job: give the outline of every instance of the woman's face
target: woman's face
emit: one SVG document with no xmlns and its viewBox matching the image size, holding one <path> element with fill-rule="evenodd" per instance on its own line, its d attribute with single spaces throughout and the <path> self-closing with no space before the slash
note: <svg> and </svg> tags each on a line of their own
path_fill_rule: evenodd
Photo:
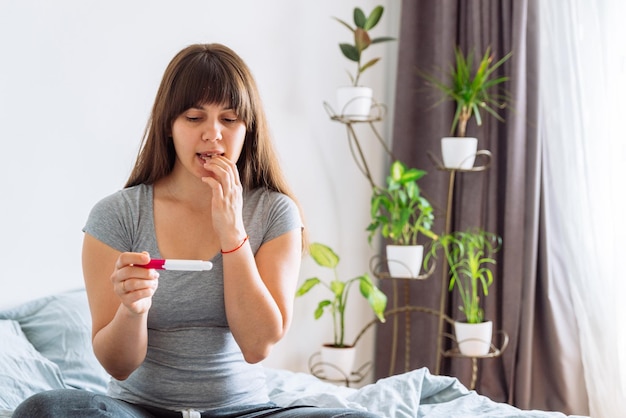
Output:
<svg viewBox="0 0 626 418">
<path fill-rule="evenodd" d="M 198 177 L 207 177 L 207 172 L 203 167 L 206 160 L 215 155 L 222 155 L 233 162 L 237 162 L 242 149 L 246 132 L 246 125 L 238 116 L 234 110 L 229 108 L 225 105 L 213 104 L 205 104 L 186 110 L 174 120 L 172 127 L 172 135 L 177 157 L 177 164 L 181 164 L 189 171 Z"/>
</svg>

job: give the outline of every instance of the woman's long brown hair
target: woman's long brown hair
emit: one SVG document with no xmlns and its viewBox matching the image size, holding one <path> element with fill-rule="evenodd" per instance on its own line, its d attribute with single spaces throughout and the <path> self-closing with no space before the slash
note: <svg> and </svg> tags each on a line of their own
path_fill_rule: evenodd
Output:
<svg viewBox="0 0 626 418">
<path fill-rule="evenodd" d="M 162 79 L 143 138 L 135 165 L 125 185 L 129 187 L 141 184 L 151 184 L 166 176 L 172 171 L 176 157 L 171 134 L 173 122 L 183 112 L 194 106 L 206 104 L 228 104 L 246 124 L 246 134 L 242 151 L 237 164 L 244 190 L 251 190 L 261 186 L 287 195 L 298 203 L 283 174 L 273 143 L 256 83 L 249 68 L 235 52 L 226 46 L 214 43 L 190 45 L 178 53 L 169 64 Z M 304 237 L 303 230 L 303 244 L 306 248 Z"/>
</svg>

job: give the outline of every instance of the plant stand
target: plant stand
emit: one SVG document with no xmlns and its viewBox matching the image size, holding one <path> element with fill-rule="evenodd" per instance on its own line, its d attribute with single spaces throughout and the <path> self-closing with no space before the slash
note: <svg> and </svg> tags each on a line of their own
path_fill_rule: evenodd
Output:
<svg viewBox="0 0 626 418">
<path fill-rule="evenodd" d="M 380 256 L 374 256 L 370 262 L 370 270 L 380 280 L 393 280 L 392 308 L 385 312 L 385 317 L 393 319 L 392 328 L 391 353 L 389 375 L 393 374 L 395 369 L 397 346 L 399 339 L 399 315 L 404 315 L 404 332 L 405 346 L 404 371 L 407 372 L 413 369 L 410 358 L 411 314 L 417 312 L 435 316 L 438 320 L 437 345 L 437 354 L 435 374 L 440 374 L 442 360 L 446 357 L 472 359 L 472 374 L 469 388 L 473 390 L 477 381 L 478 359 L 500 357 L 508 344 L 508 335 L 503 330 L 497 331 L 493 335 L 499 335 L 501 340 L 499 348 L 490 341 L 490 352 L 484 356 L 470 357 L 461 354 L 457 346 L 444 351 L 444 339 L 448 339 L 458 345 L 454 336 L 445 332 L 445 324 L 453 325 L 454 320 L 445 314 L 447 306 L 448 269 L 446 263 L 442 263 L 439 310 L 427 307 L 411 305 L 409 298 L 409 280 L 426 279 L 433 274 L 435 266 L 434 262 L 427 272 L 415 278 L 392 278 L 386 268 L 386 260 Z M 354 124 L 367 123 L 389 157 L 395 159 L 388 145 L 375 128 L 374 123 L 383 120 L 384 107 L 378 105 L 374 107 L 379 112 L 369 118 L 354 120 L 335 115 L 330 106 L 324 103 L 331 120 L 346 124 L 347 134 L 353 159 L 372 187 L 376 187 L 354 128 Z M 487 170 L 491 162 L 491 153 L 486 150 L 481 150 L 476 153 L 476 159 L 482 161 L 482 165 L 475 166 L 469 169 L 450 169 L 429 152 L 428 156 L 438 170 L 447 171 L 449 175 L 446 209 L 445 234 L 451 232 L 452 212 L 455 180 L 457 172 L 477 172 Z M 369 372 L 372 364 L 368 363 L 346 377 L 345 384 L 356 383 L 363 379 L 365 373 Z M 405 298 L 403 305 L 398 304 L 398 283 L 404 280 Z M 353 343 L 355 346 L 364 333 L 379 321 L 374 319 L 363 327 Z M 318 377 L 322 377 L 315 367 L 320 363 L 310 362 L 311 372 Z"/>
<path fill-rule="evenodd" d="M 376 128 L 374 122 L 382 121 L 387 109 L 381 104 L 375 102 L 372 107 L 373 111 L 369 118 L 351 119 L 347 117 L 335 114 L 331 106 L 325 102 L 324 107 L 331 120 L 340 122 L 346 126 L 348 140 L 351 154 L 356 164 L 359 169 L 367 179 L 371 187 L 377 186 L 374 181 L 355 130 L 355 125 L 360 124 L 368 124 L 376 138 L 390 158 L 394 158 L 390 148 Z"/>
<path fill-rule="evenodd" d="M 309 370 L 311 374 L 320 379 L 334 383 L 346 385 L 344 386 L 351 387 L 350 385 L 360 383 L 365 378 L 372 368 L 372 361 L 367 362 L 354 371 L 352 371 L 349 375 L 335 365 L 321 361 L 321 354 L 319 351 L 312 354 L 309 359 L 308 364 Z M 332 368 L 342 378 L 330 378 L 327 376 L 325 371 L 328 367 Z"/>
<path fill-rule="evenodd" d="M 454 193 L 455 178 L 457 172 L 476 172 L 483 171 L 489 168 L 491 161 L 491 153 L 486 150 L 481 150 L 476 153 L 477 158 L 483 156 L 486 160 L 483 165 L 477 166 L 470 169 L 454 169 L 446 168 L 443 163 L 436 158 L 431 152 L 427 154 L 437 169 L 447 171 L 449 175 L 446 209 L 445 229 L 443 233 L 447 234 L 451 232 L 452 214 L 452 208 Z M 444 320 L 441 316 L 439 320 L 438 333 L 437 352 L 441 354 L 437 356 L 437 361 L 435 370 L 435 374 L 439 374 L 441 367 L 441 361 L 444 354 L 443 348 L 444 326 Z M 440 298 L 440 307 L 439 311 L 443 314 L 446 308 L 446 294 L 443 289 L 447 288 L 448 276 L 448 268 L 446 263 L 442 263 L 441 285 Z M 477 360 L 472 358 L 474 363 Z M 473 382 L 476 382 L 474 377 Z"/>
<path fill-rule="evenodd" d="M 472 362 L 472 373 L 471 382 L 469 387 L 471 390 L 475 389 L 476 379 L 477 381 L 478 365 L 478 360 L 484 358 L 492 358 L 499 357 L 506 348 L 508 344 L 509 338 L 507 333 L 499 329 L 496 333 L 501 335 L 502 342 L 499 348 L 492 343 L 490 345 L 490 349 L 489 353 L 483 356 L 475 357 L 469 357 Z M 457 346 L 442 353 L 442 356 L 446 357 L 469 358 L 462 354 L 461 354 Z M 455 336 L 444 332 L 442 336 L 456 342 Z"/>
</svg>

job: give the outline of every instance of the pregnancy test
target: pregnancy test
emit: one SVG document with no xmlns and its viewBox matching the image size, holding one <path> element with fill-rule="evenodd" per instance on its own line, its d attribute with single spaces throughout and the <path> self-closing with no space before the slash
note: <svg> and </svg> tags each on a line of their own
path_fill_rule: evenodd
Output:
<svg viewBox="0 0 626 418">
<path fill-rule="evenodd" d="M 139 265 L 138 263 L 136 266 L 150 269 L 165 270 L 188 271 L 207 271 L 212 269 L 213 265 L 211 261 L 175 259 L 153 259 L 147 264 Z"/>
</svg>

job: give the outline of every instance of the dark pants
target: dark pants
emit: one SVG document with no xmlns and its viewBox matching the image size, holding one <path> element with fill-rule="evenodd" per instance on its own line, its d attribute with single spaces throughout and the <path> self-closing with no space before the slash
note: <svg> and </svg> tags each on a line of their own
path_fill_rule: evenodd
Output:
<svg viewBox="0 0 626 418">
<path fill-rule="evenodd" d="M 103 395 L 85 391 L 70 389 L 62 389 L 43 392 L 32 396 L 20 404 L 11 418 L 89 418 L 93 417 L 140 418 L 183 418 L 182 412 L 168 410 L 147 406 L 137 405 Z M 263 417 L 280 418 L 312 417 L 323 418 L 380 418 L 376 415 L 368 412 L 337 408 L 320 408 L 313 406 L 307 406 L 279 407 L 272 403 L 260 405 L 229 407 L 202 413 L 201 417 L 214 418 L 259 418 Z"/>
</svg>

